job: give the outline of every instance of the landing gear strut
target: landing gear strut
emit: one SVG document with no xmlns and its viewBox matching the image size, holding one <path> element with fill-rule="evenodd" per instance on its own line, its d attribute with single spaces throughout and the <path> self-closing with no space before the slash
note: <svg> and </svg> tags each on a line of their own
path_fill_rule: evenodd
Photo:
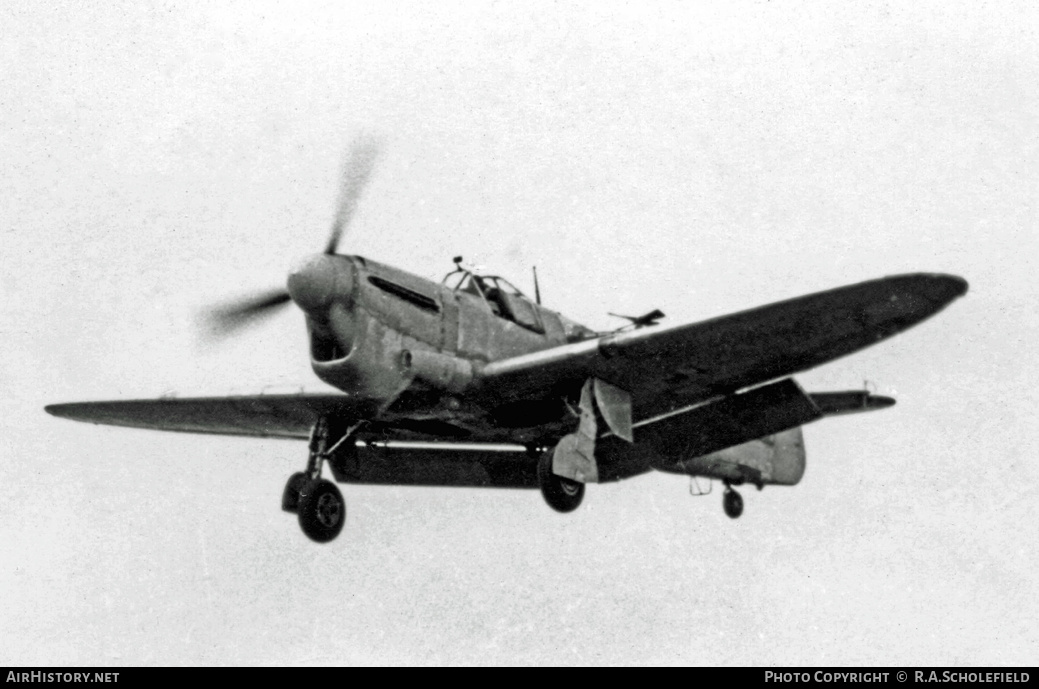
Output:
<svg viewBox="0 0 1039 689">
<path fill-rule="evenodd" d="M 328 448 L 328 421 L 323 417 L 316 423 L 311 435 L 307 471 L 293 474 L 286 484 L 282 498 L 282 509 L 297 514 L 301 529 L 312 540 L 321 543 L 332 541 L 342 530 L 346 517 L 346 504 L 339 490 L 334 483 L 320 477 L 324 460 L 331 454 Z"/>
<path fill-rule="evenodd" d="M 740 517 L 743 512 L 743 500 L 741 495 L 726 482 L 726 487 L 723 498 L 723 505 L 726 515 L 733 519 Z"/>
<path fill-rule="evenodd" d="M 539 458 L 537 472 L 539 482 L 542 494 L 546 502 L 555 510 L 562 513 L 572 512 L 581 504 L 585 490 L 585 484 L 556 475 L 552 471 L 553 450 L 549 449 L 543 452 Z"/>
</svg>

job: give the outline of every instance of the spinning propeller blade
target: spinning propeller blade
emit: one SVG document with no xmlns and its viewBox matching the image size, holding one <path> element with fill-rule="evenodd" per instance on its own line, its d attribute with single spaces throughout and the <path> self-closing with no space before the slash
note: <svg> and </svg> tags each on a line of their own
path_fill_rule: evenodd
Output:
<svg viewBox="0 0 1039 689">
<path fill-rule="evenodd" d="M 250 297 L 209 310 L 204 315 L 208 331 L 215 336 L 226 336 L 255 320 L 267 315 L 277 308 L 286 304 L 291 300 L 288 292 L 283 289 L 256 296 Z"/>
<path fill-rule="evenodd" d="M 377 140 L 371 137 L 359 137 L 353 144 L 344 162 L 342 177 L 342 186 L 336 215 L 331 230 L 330 236 L 324 254 L 334 254 L 344 231 L 348 225 L 356 209 L 358 201 L 366 186 L 379 154 L 379 145 Z"/>
<path fill-rule="evenodd" d="M 342 175 L 342 185 L 337 210 L 324 254 L 335 254 L 339 243 L 356 209 L 358 201 L 367 184 L 379 155 L 380 149 L 379 141 L 370 135 L 356 138 L 344 160 Z M 272 313 L 279 307 L 291 301 L 288 291 L 282 288 L 212 309 L 203 314 L 206 329 L 211 336 L 220 337 L 231 334 L 242 327 Z"/>
</svg>

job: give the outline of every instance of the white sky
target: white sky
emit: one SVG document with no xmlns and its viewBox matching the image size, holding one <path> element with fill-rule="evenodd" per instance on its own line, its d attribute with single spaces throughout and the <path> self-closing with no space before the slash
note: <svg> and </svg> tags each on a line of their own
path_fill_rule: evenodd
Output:
<svg viewBox="0 0 1039 689">
<path fill-rule="evenodd" d="M 10 0 L 0 5 L 0 228 L 2 232 L 0 399 L 0 664 L 613 663 L 716 664 L 1033 664 L 1039 651 L 1036 366 L 1039 14 L 1033 3 L 634 3 L 220 4 L 68 3 L 63 9 Z M 800 487 L 745 490 L 746 514 L 735 523 L 722 514 L 719 493 L 693 500 L 681 477 L 656 475 L 589 489 L 582 509 L 566 517 L 552 512 L 537 493 L 343 486 L 351 514 L 342 536 L 329 546 L 312 545 L 278 505 L 284 480 L 305 463 L 304 443 L 160 434 L 71 423 L 42 413 L 46 403 L 298 386 L 321 389 L 307 362 L 302 316 L 290 310 L 224 344 L 200 344 L 193 319 L 203 306 L 281 284 L 295 258 L 321 249 L 333 214 L 340 156 L 358 132 L 378 132 L 387 149 L 342 248 L 438 278 L 459 252 L 527 288 L 536 263 L 546 304 L 596 328 L 611 325 L 604 312 L 640 313 L 659 307 L 677 324 L 886 274 L 936 270 L 965 276 L 972 291 L 942 314 L 899 338 L 800 377 L 809 390 L 855 388 L 867 378 L 900 401 L 894 409 L 807 426 L 808 470 Z"/>
</svg>

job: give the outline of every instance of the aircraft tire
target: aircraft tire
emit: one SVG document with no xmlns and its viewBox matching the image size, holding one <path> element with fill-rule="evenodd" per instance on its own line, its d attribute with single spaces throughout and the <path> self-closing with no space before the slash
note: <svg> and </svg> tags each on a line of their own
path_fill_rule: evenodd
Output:
<svg viewBox="0 0 1039 689">
<path fill-rule="evenodd" d="M 723 507 L 726 515 L 734 520 L 742 515 L 744 507 L 742 496 L 735 490 L 729 489 L 725 491 L 723 499 Z"/>
<path fill-rule="evenodd" d="M 346 504 L 339 490 L 334 483 L 324 479 L 309 481 L 303 486 L 299 496 L 298 517 L 301 529 L 312 540 L 319 543 L 329 542 L 338 536 L 346 520 Z"/>
<path fill-rule="evenodd" d="M 582 483 L 561 477 L 552 472 L 552 449 L 542 453 L 538 463 L 538 478 L 542 495 L 550 507 L 559 512 L 566 513 L 574 511 L 582 502 L 586 486 Z"/>
<path fill-rule="evenodd" d="M 282 499 L 282 509 L 287 512 L 294 513 L 298 513 L 298 508 L 300 493 L 307 480 L 307 475 L 302 472 L 296 472 L 288 480 L 284 489 Z"/>
</svg>

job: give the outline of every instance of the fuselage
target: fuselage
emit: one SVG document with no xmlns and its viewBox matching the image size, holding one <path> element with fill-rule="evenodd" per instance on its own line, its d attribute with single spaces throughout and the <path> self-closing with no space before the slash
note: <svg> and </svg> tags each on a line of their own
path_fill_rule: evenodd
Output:
<svg viewBox="0 0 1039 689">
<path fill-rule="evenodd" d="M 531 301 L 502 278 L 491 276 L 484 277 L 459 269 L 439 283 L 363 257 L 320 254 L 307 259 L 288 276 L 289 293 L 307 316 L 312 367 L 320 379 L 352 395 L 364 397 L 381 407 L 413 385 L 433 387 L 451 393 L 461 393 L 472 381 L 474 369 L 484 364 L 594 337 L 597 333 Z"/>
<path fill-rule="evenodd" d="M 698 324 L 608 335 L 591 330 L 531 301 L 505 280 L 458 268 L 440 283 L 361 257 L 322 254 L 309 258 L 289 275 L 287 291 L 307 316 L 312 367 L 317 376 L 368 408 L 359 420 L 414 432 L 417 438 L 478 437 L 486 441 L 536 443 L 541 437 L 557 437 L 575 423 L 573 409 L 585 379 L 599 378 L 625 391 L 640 391 L 633 408 L 638 421 L 722 394 L 727 394 L 817 366 L 890 337 L 931 316 L 968 289 L 961 277 L 936 274 L 910 274 L 883 278 L 771 304 Z M 616 354 L 623 351 L 675 362 L 669 377 L 646 382 L 636 377 L 643 368 Z M 552 348 L 559 356 L 536 354 Z M 761 341 L 773 343 L 768 351 L 762 350 Z"/>
</svg>

